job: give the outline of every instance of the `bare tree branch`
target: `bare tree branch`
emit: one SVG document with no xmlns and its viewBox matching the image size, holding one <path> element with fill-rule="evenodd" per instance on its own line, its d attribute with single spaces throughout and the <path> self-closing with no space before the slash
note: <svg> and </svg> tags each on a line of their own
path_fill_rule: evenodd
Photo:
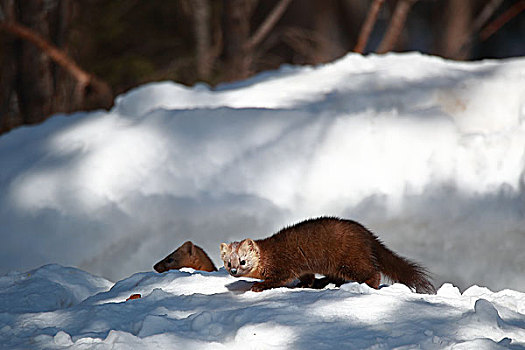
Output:
<svg viewBox="0 0 525 350">
<path fill-rule="evenodd" d="M 502 27 L 509 21 L 523 11 L 525 11 L 525 0 L 521 0 L 512 6 L 490 23 L 480 32 L 480 40 L 482 41 L 486 40 L 496 32 Z"/>
<path fill-rule="evenodd" d="M 311 55 L 311 53 L 314 49 L 319 43 L 322 39 L 318 33 L 314 31 L 299 27 L 288 27 L 283 30 L 282 37 L 283 42 L 289 46 L 293 51 L 303 57 L 304 63 L 311 63 L 308 59 Z"/>
<path fill-rule="evenodd" d="M 77 98 L 80 98 L 79 102 L 83 100 L 83 96 L 88 92 L 93 91 L 99 94 L 105 98 L 112 96 L 111 90 L 108 84 L 82 69 L 73 59 L 62 50 L 53 45 L 39 34 L 20 24 L 12 22 L 0 22 L 0 29 L 13 35 L 19 38 L 30 42 L 40 49 L 56 63 L 72 75 L 77 81 Z"/>
<path fill-rule="evenodd" d="M 274 8 L 255 32 L 247 41 L 244 47 L 245 50 L 250 50 L 257 46 L 268 34 L 283 15 L 292 0 L 281 0 Z"/>
<path fill-rule="evenodd" d="M 416 0 L 399 0 L 393 14 L 388 27 L 382 40 L 376 52 L 382 54 L 393 50 L 404 27 L 405 22 L 411 7 L 418 1 Z"/>
<path fill-rule="evenodd" d="M 2 22 L 0 25 L 0 29 L 10 33 L 24 40 L 26 40 L 32 43 L 43 51 L 59 65 L 71 73 L 80 84 L 87 85 L 91 78 L 90 74 L 81 69 L 74 61 L 67 56 L 64 52 L 48 42 L 47 40 L 37 33 L 22 25 L 12 22 Z"/>
<path fill-rule="evenodd" d="M 210 20 L 210 5 L 208 0 L 192 0 L 191 2 L 194 25 L 194 33 L 196 44 L 196 51 L 197 71 L 198 75 L 201 80 L 207 80 L 210 76 L 212 64 L 211 60 L 212 56 L 211 51 Z"/>
<path fill-rule="evenodd" d="M 365 49 L 370 35 L 372 31 L 378 16 L 380 10 L 385 0 L 375 0 L 371 5 L 366 18 L 360 31 L 357 43 L 353 51 L 359 53 L 363 53 Z"/>
<path fill-rule="evenodd" d="M 232 81 L 247 78 L 252 72 L 253 54 L 244 48 L 249 39 L 250 33 L 250 19 L 256 7 L 258 0 L 223 0 L 223 8 L 222 12 L 223 20 L 223 43 L 224 73 L 223 80 Z"/>
<path fill-rule="evenodd" d="M 462 52 L 460 55 L 460 51 L 465 39 L 470 33 L 473 23 L 473 16 L 474 0 L 464 0 L 460 1 L 454 0 L 445 0 L 443 6 L 443 19 L 440 25 L 441 30 L 439 31 L 437 51 L 436 53 L 445 58 L 459 60 L 467 59 L 469 55 L 468 51 Z"/>
<path fill-rule="evenodd" d="M 464 43 L 460 47 L 456 55 L 461 56 L 465 52 L 473 45 L 476 35 L 487 22 L 504 0 L 490 0 L 485 6 L 477 17 L 473 22 L 472 29 L 469 34 L 464 40 Z"/>
<path fill-rule="evenodd" d="M 479 31 L 487 22 L 504 0 L 490 0 L 485 6 L 478 16 L 474 21 L 472 31 L 472 33 L 480 32 Z"/>
</svg>

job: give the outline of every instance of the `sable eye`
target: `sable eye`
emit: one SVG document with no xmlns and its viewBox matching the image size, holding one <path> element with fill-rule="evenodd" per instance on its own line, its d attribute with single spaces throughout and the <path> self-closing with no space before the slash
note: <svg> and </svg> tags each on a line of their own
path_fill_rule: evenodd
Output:
<svg viewBox="0 0 525 350">
<path fill-rule="evenodd" d="M 228 262 L 228 267 L 231 268 L 231 262 Z"/>
<path fill-rule="evenodd" d="M 245 260 L 241 260 L 240 263 L 240 265 L 245 265 L 246 263 L 246 261 Z"/>
</svg>

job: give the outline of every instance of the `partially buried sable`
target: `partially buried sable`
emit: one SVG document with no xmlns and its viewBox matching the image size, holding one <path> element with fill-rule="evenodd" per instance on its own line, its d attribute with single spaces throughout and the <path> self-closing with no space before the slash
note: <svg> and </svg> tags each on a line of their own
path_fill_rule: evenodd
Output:
<svg viewBox="0 0 525 350">
<path fill-rule="evenodd" d="M 309 286 L 314 279 L 315 273 L 325 275 L 329 281 L 339 285 L 347 281 L 356 281 L 377 289 L 380 283 L 382 273 L 387 276 L 394 282 L 400 282 L 419 292 L 435 293 L 435 289 L 429 279 L 427 270 L 420 265 L 398 255 L 389 249 L 371 232 L 355 221 L 329 217 L 323 217 L 304 221 L 283 229 L 268 238 L 259 240 L 245 239 L 239 242 L 221 243 L 221 258 L 227 271 L 234 277 L 251 277 L 265 281 L 253 283 L 252 291 L 262 291 L 267 289 L 285 286 L 295 279 L 299 279 L 302 286 Z"/>
<path fill-rule="evenodd" d="M 160 273 L 174 269 L 179 269 L 183 267 L 187 267 L 194 268 L 195 270 L 210 271 L 218 271 L 209 257 L 202 248 L 193 244 L 191 241 L 187 241 L 173 252 L 154 265 L 155 270 Z"/>
</svg>

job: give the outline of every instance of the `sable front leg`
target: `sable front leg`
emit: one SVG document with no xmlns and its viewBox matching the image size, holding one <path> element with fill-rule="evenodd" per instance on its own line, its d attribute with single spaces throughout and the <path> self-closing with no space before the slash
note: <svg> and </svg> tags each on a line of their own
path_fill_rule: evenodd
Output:
<svg viewBox="0 0 525 350">
<path fill-rule="evenodd" d="M 312 288 L 313 284 L 314 285 L 316 278 L 315 279 L 315 274 L 304 274 L 299 277 L 299 283 L 294 287 L 299 288 Z"/>
<path fill-rule="evenodd" d="M 255 292 L 260 292 L 268 289 L 281 287 L 286 285 L 285 281 L 279 280 L 265 280 L 262 282 L 256 282 L 252 285 L 251 290 Z"/>
</svg>

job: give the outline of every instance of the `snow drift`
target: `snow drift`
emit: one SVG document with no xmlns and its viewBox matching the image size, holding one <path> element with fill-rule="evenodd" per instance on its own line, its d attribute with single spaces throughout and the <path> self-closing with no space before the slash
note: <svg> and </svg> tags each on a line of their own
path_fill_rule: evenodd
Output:
<svg viewBox="0 0 525 350">
<path fill-rule="evenodd" d="M 217 272 L 200 272 L 189 269 L 158 274 L 154 272 L 139 273 L 118 282 L 109 290 L 103 288 L 103 280 L 78 270 L 54 265 L 48 265 L 27 273 L 14 273 L 0 278 L 0 301 L 8 300 L 24 307 L 16 310 L 10 305 L 0 303 L 0 342 L 5 348 L 16 349 L 38 348 L 53 349 L 285 349 L 332 349 L 336 348 L 357 349 L 522 349 L 525 345 L 525 294 L 509 290 L 494 293 L 486 288 L 474 286 L 462 293 L 450 284 L 443 285 L 436 295 L 412 294 L 405 286 L 397 284 L 377 290 L 371 289 L 366 284 L 348 283 L 337 289 L 332 285 L 322 290 L 280 288 L 257 293 L 247 291 L 252 283 L 245 279 L 236 279 L 228 275 L 223 268 Z M 62 278 L 62 293 L 40 295 L 39 299 L 26 299 L 21 304 L 10 293 L 14 291 L 27 297 L 27 290 L 47 290 L 48 286 L 55 285 L 57 276 Z M 93 294 L 71 304 L 78 283 L 89 288 Z M 139 292 L 143 298 L 126 301 L 129 296 Z"/>
<path fill-rule="evenodd" d="M 51 262 L 74 266 L 115 281 L 139 271 L 150 271 L 154 263 L 188 239 L 203 247 L 218 265 L 218 244 L 235 239 L 264 237 L 289 224 L 310 217 L 333 215 L 354 219 L 371 229 L 394 251 L 425 264 L 434 274 L 436 286 L 449 281 L 463 289 L 475 284 L 498 290 L 506 288 L 525 290 L 525 194 L 525 59 L 456 63 L 417 54 L 395 54 L 365 57 L 351 54 L 333 63 L 315 67 L 284 67 L 235 84 L 225 84 L 213 90 L 202 84 L 191 88 L 168 82 L 145 85 L 119 97 L 112 111 L 56 116 L 37 126 L 20 128 L 0 137 L 0 233 L 1 237 L 0 272 L 23 271 Z"/>
</svg>

